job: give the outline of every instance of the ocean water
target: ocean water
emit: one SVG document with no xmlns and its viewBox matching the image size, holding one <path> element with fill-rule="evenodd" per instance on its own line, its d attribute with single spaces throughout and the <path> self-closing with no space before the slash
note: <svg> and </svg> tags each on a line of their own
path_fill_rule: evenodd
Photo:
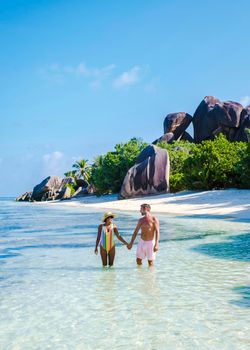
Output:
<svg viewBox="0 0 250 350">
<path fill-rule="evenodd" d="M 93 211 L 71 207 L 39 204 L 17 203 L 11 200 L 1 199 L 0 207 L 0 349 L 7 350 L 51 349 L 55 350 L 122 349 L 164 350 L 207 349 L 239 349 L 246 350 L 250 345 L 249 323 L 250 319 L 250 283 L 249 279 L 250 241 L 250 221 L 240 222 L 232 220 L 201 217 L 178 217 L 159 215 L 161 230 L 160 248 L 153 268 L 148 268 L 146 264 L 138 268 L 135 263 L 136 246 L 130 251 L 118 244 L 116 250 L 115 266 L 111 269 L 101 267 L 100 256 L 93 255 L 97 228 L 103 213 L 99 211 Z M 121 212 L 115 221 L 121 234 L 129 241 L 140 213 Z"/>
</svg>

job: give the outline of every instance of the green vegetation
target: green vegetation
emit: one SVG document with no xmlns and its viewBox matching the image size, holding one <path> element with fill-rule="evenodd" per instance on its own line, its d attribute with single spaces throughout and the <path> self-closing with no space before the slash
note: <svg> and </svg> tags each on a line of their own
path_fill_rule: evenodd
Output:
<svg viewBox="0 0 250 350">
<path fill-rule="evenodd" d="M 250 188 L 250 129 L 248 129 L 249 131 L 249 142 L 247 143 L 246 150 L 242 155 L 242 159 L 240 163 L 239 162 L 238 173 L 240 174 L 239 178 L 240 177 L 239 187 L 242 188 Z"/>
<path fill-rule="evenodd" d="M 127 172 L 135 163 L 137 157 L 140 153 L 147 145 L 147 144 L 140 139 L 133 138 L 125 144 L 121 143 L 116 145 L 114 152 L 107 152 L 105 155 L 99 156 L 95 159 L 94 165 L 92 166 L 91 177 L 91 181 L 99 194 L 115 193 L 119 192 L 125 176 Z"/>
<path fill-rule="evenodd" d="M 75 179 L 77 178 L 77 171 L 75 170 L 71 170 L 73 171 L 69 171 L 63 174 L 67 177 L 71 177 Z"/>
<path fill-rule="evenodd" d="M 245 132 L 247 136 L 248 139 L 248 143 L 250 143 L 250 129 L 249 128 L 245 128 Z"/>
<path fill-rule="evenodd" d="M 89 186 L 89 181 L 91 174 L 91 166 L 88 165 L 88 161 L 84 159 L 82 159 L 73 164 L 72 167 L 76 169 L 75 170 L 71 170 L 67 172 L 64 173 L 65 176 L 73 178 L 74 182 L 72 184 L 68 184 L 66 185 L 71 191 L 71 195 L 73 195 L 77 189 L 78 187 L 77 183 L 77 179 L 83 179 Z"/>
<path fill-rule="evenodd" d="M 209 140 L 196 144 L 185 141 L 177 141 L 171 144 L 160 142 L 157 146 L 167 150 L 170 158 L 170 188 L 171 192 L 175 192 L 185 190 L 205 190 L 231 188 L 250 188 L 250 143 L 240 142 L 229 142 L 224 135 L 220 134 L 213 141 Z M 93 165 L 89 166 L 87 160 L 80 160 L 73 165 L 74 170 L 65 173 L 65 176 L 69 176 L 75 179 L 82 178 L 89 184 L 93 186 L 97 194 L 119 193 L 120 189 L 127 171 L 135 164 L 136 159 L 141 152 L 148 144 L 137 138 L 133 138 L 126 143 L 122 143 L 115 145 L 114 150 L 107 153 L 96 158 Z M 71 190 L 72 195 L 77 188 L 76 183 L 72 185 L 67 185 Z"/>
<path fill-rule="evenodd" d="M 163 142 L 158 143 L 157 146 L 166 149 L 168 152 L 170 160 L 170 174 L 169 179 L 171 192 L 175 192 L 187 189 L 186 188 L 185 177 L 184 168 L 183 168 L 186 161 L 189 158 L 192 151 L 196 146 L 196 144 L 185 141 L 177 141 L 171 144 Z"/>
<path fill-rule="evenodd" d="M 77 178 L 81 178 L 87 182 L 88 183 L 89 183 L 90 175 L 90 167 L 88 163 L 88 160 L 82 159 L 83 160 L 76 161 L 73 165 L 72 167 L 76 169 L 75 172 L 75 174 Z"/>
<path fill-rule="evenodd" d="M 204 141 L 200 144 L 191 144 L 187 142 L 180 144 L 176 142 L 171 145 L 165 145 L 159 144 L 159 146 L 167 149 L 170 157 L 170 188 L 173 192 L 187 189 L 198 190 L 202 190 L 221 189 L 234 187 L 239 188 L 250 188 L 250 150 L 249 143 L 239 142 L 229 142 L 224 135 L 221 134 L 216 137 L 214 141 L 209 140 Z"/>
<path fill-rule="evenodd" d="M 76 191 L 76 184 L 71 184 L 69 183 L 65 186 L 70 189 L 70 195 L 72 196 Z"/>
</svg>

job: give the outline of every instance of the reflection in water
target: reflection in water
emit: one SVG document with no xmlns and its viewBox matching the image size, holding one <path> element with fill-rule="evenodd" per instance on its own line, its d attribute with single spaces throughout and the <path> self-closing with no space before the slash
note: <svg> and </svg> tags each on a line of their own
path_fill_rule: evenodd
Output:
<svg viewBox="0 0 250 350">
<path fill-rule="evenodd" d="M 96 303 L 93 308 L 99 315 L 102 322 L 102 333 L 107 335 L 114 331 L 114 321 L 119 328 L 119 336 L 123 339 L 119 346 L 130 344 L 132 338 L 135 348 L 147 342 L 153 349 L 155 344 L 159 349 L 158 339 L 155 334 L 159 332 L 159 327 L 162 328 L 161 322 L 164 317 L 163 313 L 166 311 L 164 305 L 164 300 L 161 294 L 161 290 L 157 280 L 157 273 L 155 268 L 149 268 L 145 266 L 139 268 L 135 267 L 131 269 L 105 268 L 99 273 L 95 283 L 95 290 L 94 294 L 96 299 Z"/>
</svg>

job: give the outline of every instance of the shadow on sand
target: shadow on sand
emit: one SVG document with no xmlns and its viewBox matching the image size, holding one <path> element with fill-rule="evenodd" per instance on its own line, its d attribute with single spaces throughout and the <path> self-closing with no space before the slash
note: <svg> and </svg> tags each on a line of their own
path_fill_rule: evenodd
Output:
<svg viewBox="0 0 250 350">
<path fill-rule="evenodd" d="M 175 194 L 174 198 L 171 198 L 171 204 L 190 204 L 198 207 L 201 205 L 207 207 L 211 209 L 230 208 L 234 205 L 237 206 L 241 206 L 240 210 L 235 209 L 231 214 L 222 215 L 210 214 L 203 215 L 203 214 L 196 213 L 195 206 L 194 209 L 194 214 L 190 216 L 183 215 L 183 217 L 201 218 L 205 217 L 206 219 L 210 218 L 215 219 L 227 219 L 231 221 L 242 222 L 250 222 L 248 213 L 250 209 L 249 197 L 250 193 L 249 190 L 243 190 L 235 189 L 228 192 L 234 199 L 241 196 L 244 200 L 242 205 L 238 204 L 233 200 L 229 198 L 225 198 L 225 194 L 227 193 L 227 190 L 203 191 L 188 191 L 180 192 Z M 166 201 L 166 205 L 170 202 Z"/>
</svg>

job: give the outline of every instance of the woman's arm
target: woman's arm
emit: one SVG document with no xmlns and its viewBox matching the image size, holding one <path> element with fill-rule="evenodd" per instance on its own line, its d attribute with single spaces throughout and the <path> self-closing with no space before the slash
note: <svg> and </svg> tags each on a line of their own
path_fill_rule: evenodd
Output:
<svg viewBox="0 0 250 350">
<path fill-rule="evenodd" d="M 128 244 L 119 233 L 119 232 L 116 226 L 114 226 L 114 232 L 116 236 L 119 240 L 120 241 L 125 245 L 129 245 Z"/>
<path fill-rule="evenodd" d="M 100 226 L 99 224 L 98 230 L 95 249 L 95 253 L 97 256 L 98 252 L 98 246 L 100 241 L 102 228 L 102 223 Z"/>
</svg>

